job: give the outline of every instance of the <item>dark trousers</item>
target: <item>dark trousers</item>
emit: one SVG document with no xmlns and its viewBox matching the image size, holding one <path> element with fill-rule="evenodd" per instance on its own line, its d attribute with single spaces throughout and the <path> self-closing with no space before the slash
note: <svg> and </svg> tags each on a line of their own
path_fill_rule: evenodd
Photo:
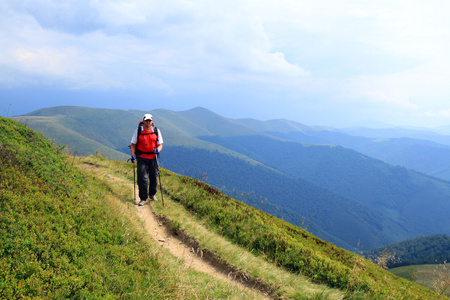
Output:
<svg viewBox="0 0 450 300">
<path fill-rule="evenodd" d="M 151 159 L 137 158 L 137 178 L 139 190 L 139 198 L 142 200 L 147 200 L 147 198 L 152 196 L 156 194 L 157 190 L 157 184 L 158 172 L 156 159 Z"/>
</svg>

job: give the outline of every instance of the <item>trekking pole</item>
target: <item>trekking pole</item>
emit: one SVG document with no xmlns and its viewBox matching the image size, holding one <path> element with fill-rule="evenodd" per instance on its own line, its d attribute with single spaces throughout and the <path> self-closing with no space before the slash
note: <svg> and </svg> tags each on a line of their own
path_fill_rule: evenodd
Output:
<svg viewBox="0 0 450 300">
<path fill-rule="evenodd" d="M 134 178 L 134 201 L 136 201 L 136 166 L 134 162 L 133 162 Z"/>
<path fill-rule="evenodd" d="M 136 167 L 134 162 L 132 162 L 133 166 L 133 172 L 134 170 L 133 174 L 134 176 L 133 175 L 134 190 L 133 188 L 134 194 L 134 201 L 136 201 Z M 127 162 L 131 161 L 131 159 L 128 159 Z"/>
<path fill-rule="evenodd" d="M 160 187 L 162 202 L 163 208 L 164 206 L 163 191 L 162 187 L 161 178 L 159 167 L 158 158 L 157 159 L 157 155 L 155 152 L 155 157 L 156 161 L 158 174 L 159 178 Z"/>
<path fill-rule="evenodd" d="M 134 162 L 133 162 L 131 158 L 126 161 L 132 161 L 133 165 L 133 170 L 134 172 L 133 171 L 134 177 L 133 176 L 134 187 L 134 203 L 136 200 L 136 166 Z M 127 146 L 131 149 L 131 145 Z"/>
</svg>

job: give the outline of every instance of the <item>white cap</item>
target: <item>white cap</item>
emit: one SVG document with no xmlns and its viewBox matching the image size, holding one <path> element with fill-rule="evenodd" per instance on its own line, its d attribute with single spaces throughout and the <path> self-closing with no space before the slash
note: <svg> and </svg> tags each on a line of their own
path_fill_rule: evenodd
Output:
<svg viewBox="0 0 450 300">
<path fill-rule="evenodd" d="M 153 120 L 153 116 L 150 114 L 145 114 L 143 118 L 144 122 L 146 120 Z"/>
</svg>

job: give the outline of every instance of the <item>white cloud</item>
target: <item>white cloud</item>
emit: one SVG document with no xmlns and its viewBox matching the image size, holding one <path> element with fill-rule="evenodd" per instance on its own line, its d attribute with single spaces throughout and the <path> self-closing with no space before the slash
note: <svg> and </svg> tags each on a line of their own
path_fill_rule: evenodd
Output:
<svg viewBox="0 0 450 300">
<path fill-rule="evenodd" d="M 63 5 L 47 1 L 30 4 L 23 2 L 9 8 L 9 14 L 3 22 L 12 30 L 0 32 L 6 52 L 12 54 L 0 56 L 5 67 L 16 69 L 34 76 L 42 76 L 44 82 L 58 77 L 70 85 L 80 87 L 95 86 L 110 87 L 136 85 L 140 84 L 167 88 L 168 76 L 200 77 L 205 73 L 207 82 L 215 77 L 210 74 L 244 74 L 248 72 L 260 75 L 255 78 L 267 76 L 295 77 L 309 75 L 301 67 L 288 62 L 280 51 L 272 51 L 270 41 L 257 17 L 251 17 L 251 7 L 243 8 L 235 3 L 218 7 L 208 1 L 195 3 L 184 1 L 161 2 L 157 1 L 106 1 L 97 0 L 90 2 L 68 2 Z M 55 19 L 61 24 L 49 23 L 45 20 L 61 13 L 65 16 L 71 8 L 76 11 L 96 10 L 88 15 L 99 15 L 92 31 L 74 34 L 78 30 L 68 30 L 77 24 L 66 24 L 75 20 Z M 39 3 L 44 6 L 34 11 Z M 44 19 L 41 10 L 46 10 Z M 23 59 L 26 53 L 27 59 Z"/>
<path fill-rule="evenodd" d="M 446 110 L 434 111 L 426 111 L 424 114 L 425 116 L 433 118 L 438 117 L 442 117 L 449 118 L 450 120 L 450 109 L 444 109 Z"/>
<path fill-rule="evenodd" d="M 345 0 L 341 1 L 275 0 L 214 1 L 204 0 L 76 0 L 58 1 L 54 0 L 14 1 L 0 0 L 0 87 L 11 86 L 44 85 L 75 89 L 116 89 L 153 90 L 167 94 L 186 94 L 197 91 L 219 93 L 224 90 L 241 88 L 248 93 L 256 89 L 254 97 L 248 96 L 235 102 L 250 101 L 261 94 L 274 93 L 273 98 L 304 111 L 313 101 L 315 110 L 327 110 L 340 106 L 350 114 L 356 115 L 369 108 L 379 111 L 396 109 L 403 114 L 430 116 L 435 112 L 449 110 L 447 102 L 450 92 L 447 86 L 450 79 L 449 39 L 450 25 L 447 15 L 450 3 L 442 0 L 391 0 L 369 1 Z"/>
<path fill-rule="evenodd" d="M 91 5 L 98 11 L 100 20 L 109 26 L 117 27 L 131 25 L 137 25 L 146 23 L 148 21 L 147 14 L 147 9 L 145 9 L 149 7 L 149 4 L 153 4 L 152 1 L 110 1 L 94 0 Z"/>
</svg>

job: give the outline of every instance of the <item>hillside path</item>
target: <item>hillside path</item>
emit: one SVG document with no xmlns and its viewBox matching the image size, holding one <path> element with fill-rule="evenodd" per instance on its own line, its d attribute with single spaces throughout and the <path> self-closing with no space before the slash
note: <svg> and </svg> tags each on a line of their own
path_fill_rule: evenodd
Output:
<svg viewBox="0 0 450 300">
<path fill-rule="evenodd" d="M 143 222 L 146 230 L 159 244 L 162 247 L 166 249 L 176 257 L 183 260 L 186 267 L 190 267 L 196 270 L 210 275 L 217 279 L 227 282 L 231 284 L 240 286 L 242 288 L 248 288 L 242 283 L 235 280 L 226 274 L 224 269 L 219 266 L 213 265 L 209 262 L 203 259 L 200 254 L 196 254 L 193 248 L 191 248 L 185 244 L 178 236 L 173 234 L 170 229 L 160 222 L 154 213 L 151 207 L 151 204 L 147 204 L 141 207 L 136 205 L 136 210 L 137 214 Z"/>
<path fill-rule="evenodd" d="M 248 284 L 239 280 L 235 280 L 232 276 L 229 276 L 225 267 L 219 264 L 215 264 L 203 258 L 200 254 L 196 254 L 193 248 L 184 243 L 183 240 L 173 233 L 168 226 L 163 224 L 154 213 L 150 202 L 143 206 L 138 206 L 139 199 L 134 201 L 136 213 L 143 223 L 146 230 L 151 237 L 157 241 L 159 245 L 168 251 L 183 262 L 186 268 L 192 268 L 200 272 L 206 273 L 214 278 L 235 286 L 242 290 L 250 290 L 257 295 L 257 299 L 273 299 L 257 288 L 254 288 Z M 134 185 L 121 178 L 108 174 L 102 172 L 102 175 L 106 177 L 109 182 L 120 182 L 124 184 L 133 192 Z M 101 171 L 98 167 L 88 164 L 84 164 L 81 166 L 95 172 Z"/>
</svg>

